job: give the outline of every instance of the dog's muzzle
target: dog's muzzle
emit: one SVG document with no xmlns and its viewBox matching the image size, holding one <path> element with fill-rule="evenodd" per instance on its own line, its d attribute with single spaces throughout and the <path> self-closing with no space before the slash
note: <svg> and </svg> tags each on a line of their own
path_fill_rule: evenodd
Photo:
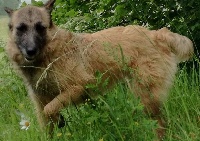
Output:
<svg viewBox="0 0 200 141">
<path fill-rule="evenodd" d="M 27 48 L 26 51 L 25 59 L 28 61 L 32 61 L 35 60 L 35 56 L 36 57 L 38 53 L 38 49 L 35 47 L 33 48 Z"/>
</svg>

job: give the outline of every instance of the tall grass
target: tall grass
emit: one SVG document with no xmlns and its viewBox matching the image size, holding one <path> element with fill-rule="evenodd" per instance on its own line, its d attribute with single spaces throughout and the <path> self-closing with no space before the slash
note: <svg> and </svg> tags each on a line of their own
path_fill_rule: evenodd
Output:
<svg viewBox="0 0 200 141">
<path fill-rule="evenodd" d="M 53 141 L 64 141 L 68 140 L 73 141 L 127 141 L 151 141 L 156 139 L 156 135 L 153 131 L 157 126 L 156 121 L 151 120 L 148 116 L 143 113 L 143 107 L 139 100 L 134 97 L 125 84 L 120 83 L 115 86 L 113 90 L 108 91 L 104 97 L 100 97 L 95 100 L 88 100 L 85 104 L 78 106 L 73 105 L 61 111 L 66 121 L 66 125 L 64 128 L 55 130 Z M 41 132 L 34 112 L 34 108 L 27 95 L 27 93 L 21 79 L 12 70 L 8 61 L 3 52 L 0 55 L 0 102 L 0 140 L 5 141 L 40 141 L 49 140 L 45 133 Z M 184 141 L 196 141 L 200 140 L 200 108 L 199 86 L 200 84 L 199 76 L 200 70 L 193 67 L 192 66 L 189 72 L 184 66 L 177 74 L 173 87 L 170 92 L 168 100 L 164 104 L 162 111 L 166 121 L 166 136 L 164 140 L 169 141 L 175 141 L 179 140 Z M 17 111 L 24 113 L 26 117 L 29 117 L 31 123 L 28 130 L 21 130 L 19 123 L 21 119 Z M 0 46 L 5 46 L 2 42 Z"/>
<path fill-rule="evenodd" d="M 174 140 L 195 141 L 200 140 L 199 124 L 200 122 L 200 102 L 199 104 L 200 96 L 200 76 L 199 78 L 200 74 L 199 68 L 191 67 L 188 73 L 188 69 L 184 68 L 180 70 L 175 81 L 174 86 L 170 92 L 170 96 L 164 107 L 164 111 L 167 121 L 168 125 L 167 130 L 167 140 Z"/>
<path fill-rule="evenodd" d="M 7 26 L 9 19 L 7 16 L 4 16 L 0 15 L 0 21 L 1 19 L 0 24 L 0 39 L 4 41 L 6 41 L 8 36 L 8 26 Z"/>
</svg>

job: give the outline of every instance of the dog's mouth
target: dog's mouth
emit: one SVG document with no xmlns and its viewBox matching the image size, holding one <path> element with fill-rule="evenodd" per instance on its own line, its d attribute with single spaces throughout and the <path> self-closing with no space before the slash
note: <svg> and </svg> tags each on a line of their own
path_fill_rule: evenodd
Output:
<svg viewBox="0 0 200 141">
<path fill-rule="evenodd" d="M 26 47 L 23 52 L 24 56 L 26 60 L 26 61 L 31 62 L 33 62 L 37 57 L 39 53 L 39 50 L 37 46 L 33 46 L 29 45 L 31 46 L 26 46 Z"/>
<path fill-rule="evenodd" d="M 34 62 L 36 59 L 38 55 L 39 54 L 36 54 L 32 55 L 24 54 L 25 61 L 28 62 Z"/>
<path fill-rule="evenodd" d="M 27 62 L 34 62 L 35 58 L 36 57 L 32 57 L 26 56 L 25 59 Z"/>
<path fill-rule="evenodd" d="M 33 53 L 27 52 L 27 50 L 24 54 L 24 59 L 25 57 L 26 62 L 34 62 L 38 56 L 39 52 L 38 51 Z"/>
</svg>

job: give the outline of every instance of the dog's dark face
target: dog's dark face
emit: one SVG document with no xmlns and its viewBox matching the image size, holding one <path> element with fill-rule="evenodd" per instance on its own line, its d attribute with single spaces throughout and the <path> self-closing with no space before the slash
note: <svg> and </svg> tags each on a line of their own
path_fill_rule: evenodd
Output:
<svg viewBox="0 0 200 141">
<path fill-rule="evenodd" d="M 49 25 L 42 20 L 43 19 L 41 14 L 40 11 L 36 10 L 35 8 L 29 7 L 27 8 L 29 9 L 23 9 L 19 11 L 18 12 L 15 16 L 18 17 L 19 20 L 13 24 L 11 22 L 10 26 L 9 26 L 12 33 L 15 38 L 15 42 L 17 46 L 23 55 L 26 59 L 26 60 L 31 61 L 35 59 L 45 45 L 46 41 L 46 39 L 47 29 Z"/>
<path fill-rule="evenodd" d="M 40 8 L 38 7 L 32 6 L 28 6 L 20 9 L 16 11 L 14 11 L 8 8 L 4 8 L 9 15 L 11 17 L 9 25 L 10 35 L 11 39 L 13 40 L 20 51 L 23 57 L 28 61 L 34 61 L 40 54 L 45 45 L 47 41 L 47 32 L 51 26 L 52 22 L 51 21 L 50 10 L 51 6 L 53 6 L 54 0 L 50 0 L 45 6 Z"/>
</svg>

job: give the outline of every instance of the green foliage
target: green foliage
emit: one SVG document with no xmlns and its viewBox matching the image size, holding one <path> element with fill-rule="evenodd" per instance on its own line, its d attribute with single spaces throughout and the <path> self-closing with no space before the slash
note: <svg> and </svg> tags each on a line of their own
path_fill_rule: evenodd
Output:
<svg viewBox="0 0 200 141">
<path fill-rule="evenodd" d="M 167 141 L 171 140 L 174 141 L 180 140 L 187 141 L 198 141 L 200 136 L 200 134 L 199 129 L 195 128 L 200 126 L 200 118 L 199 120 L 200 115 L 200 111 L 199 107 L 200 105 L 199 101 L 200 99 L 199 95 L 200 87 L 199 88 L 200 82 L 200 72 L 199 67 L 197 70 L 194 66 L 190 68 L 192 72 L 188 73 L 186 71 L 186 67 L 185 67 L 181 70 L 180 71 L 174 83 L 174 87 L 171 90 L 170 96 L 167 103 L 165 105 L 165 114 L 167 121 L 167 130 L 168 134 L 166 140 Z"/>
<path fill-rule="evenodd" d="M 106 88 L 109 82 L 109 77 L 104 80 L 103 79 L 104 74 L 98 71 L 95 73 L 95 82 L 97 83 L 93 84 L 87 84 L 85 88 L 86 90 L 93 91 L 95 93 L 99 93 L 100 95 L 102 87 L 104 90 Z"/>
<path fill-rule="evenodd" d="M 0 53 L 4 51 L 5 43 L 5 42 L 0 39 Z"/>
<path fill-rule="evenodd" d="M 77 31 L 94 31 L 99 30 L 113 26 L 129 24 L 135 22 L 139 22 L 137 19 L 140 19 L 135 15 L 134 14 L 135 12 L 134 5 L 130 5 L 130 1 L 126 2 L 117 1 L 113 0 L 109 0 L 91 1 L 90 2 L 83 0 L 70 0 L 72 1 L 57 0 L 56 3 L 55 12 L 54 10 L 53 17 L 54 21 L 58 24 L 64 24 L 66 23 L 71 25 L 71 29 Z M 72 20 L 70 19 L 75 19 L 75 23 L 69 24 Z M 134 21 L 135 18 L 137 21 Z"/>
<path fill-rule="evenodd" d="M 94 29 L 92 30 L 101 29 L 108 27 L 120 25 L 124 25 L 136 23 L 142 25 L 148 24 L 152 27 L 158 28 L 171 25 L 172 20 L 181 18 L 178 13 L 180 10 L 179 6 L 180 6 L 177 2 L 171 1 L 173 0 L 164 2 L 159 0 L 152 1 L 146 0 L 140 1 L 142 0 L 126 0 L 128 1 L 121 0 L 115 1 L 117 0 L 101 0 L 97 1 L 73 0 L 68 1 L 62 0 L 57 0 L 56 3 L 55 11 L 53 14 L 54 21 L 59 24 L 63 24 L 67 22 L 69 17 L 70 18 L 78 17 L 84 20 L 87 25 L 84 30 Z"/>
<path fill-rule="evenodd" d="M 24 7 L 28 5 L 25 1 L 21 4 L 20 8 L 21 7 Z"/>
<path fill-rule="evenodd" d="M 122 84 L 118 84 L 112 91 L 107 92 L 104 97 L 99 97 L 95 100 L 89 100 L 83 105 L 77 108 L 73 107 L 68 108 L 62 111 L 62 113 L 66 120 L 68 128 L 66 132 L 72 136 L 68 137 L 67 139 L 76 141 L 79 140 L 91 141 L 95 141 L 100 139 L 113 141 L 118 140 L 150 140 L 157 137 L 152 131 L 153 128 L 154 130 L 157 126 L 156 122 L 149 119 L 147 115 L 144 114 L 143 110 L 143 106 L 138 99 L 134 99 L 132 93 L 128 90 L 126 86 Z M 79 128 L 73 128 L 77 126 Z"/>
<path fill-rule="evenodd" d="M 38 1 L 32 0 L 31 3 L 31 5 L 38 6 L 40 7 L 43 6 L 43 2 L 42 1 Z M 21 7 L 24 7 L 28 5 L 25 1 L 21 4 Z"/>
</svg>

